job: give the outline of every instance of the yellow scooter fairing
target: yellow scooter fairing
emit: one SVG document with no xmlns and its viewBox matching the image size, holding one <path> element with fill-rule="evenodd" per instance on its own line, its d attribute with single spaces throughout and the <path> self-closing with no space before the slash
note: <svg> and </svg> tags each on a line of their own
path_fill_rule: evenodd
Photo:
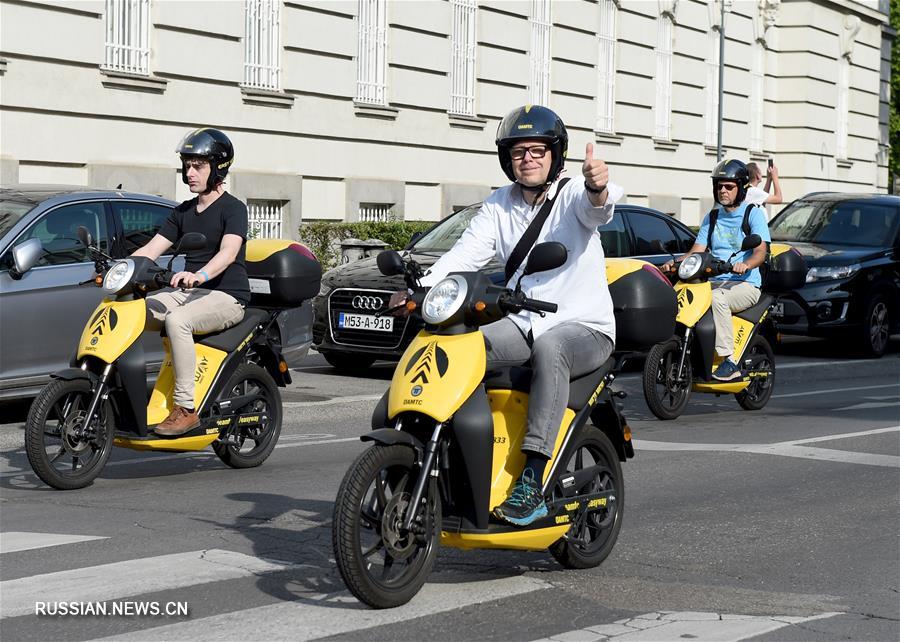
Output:
<svg viewBox="0 0 900 642">
<path fill-rule="evenodd" d="M 219 432 L 217 428 L 206 429 L 208 434 L 176 438 L 134 439 L 118 436 L 114 437 L 114 445 L 140 451 L 173 452 L 199 451 L 205 449 L 218 439 Z"/>
<path fill-rule="evenodd" d="M 450 533 L 442 530 L 440 544 L 461 549 L 498 549 L 535 551 L 547 549 L 551 545 L 565 535 L 572 525 L 567 521 L 564 525 L 535 529 L 529 529 L 525 528 L 508 532 L 484 534 L 476 533 Z"/>
<path fill-rule="evenodd" d="M 173 401 L 175 377 L 169 340 L 166 336 L 163 340 L 166 356 L 155 384 L 147 409 L 147 422 L 149 426 L 157 425 L 165 419 L 173 408 Z M 202 409 L 204 402 L 213 383 L 218 373 L 229 354 L 225 352 L 198 342 L 195 346 L 196 361 L 194 378 L 195 386 L 194 400 L 196 409 Z"/>
<path fill-rule="evenodd" d="M 388 418 L 392 419 L 402 412 L 414 410 L 441 422 L 447 421 L 469 397 L 481 382 L 486 368 L 486 352 L 483 335 L 480 331 L 457 335 L 435 335 L 423 330 L 411 343 L 402 356 L 392 379 L 388 402 Z"/>
<path fill-rule="evenodd" d="M 144 329 L 146 321 L 146 307 L 143 298 L 129 301 L 117 301 L 106 297 L 97 307 L 83 330 L 79 343 L 77 355 L 78 359 L 88 356 L 96 357 L 110 364 L 119 357 L 139 338 Z"/>
<path fill-rule="evenodd" d="M 607 284 L 611 284 L 617 281 L 621 278 L 627 275 L 642 269 L 646 262 L 640 260 L 627 258 L 609 258 L 605 259 L 606 267 Z"/>
<path fill-rule="evenodd" d="M 710 307 L 712 303 L 712 290 L 709 282 L 695 283 L 679 282 L 674 286 L 677 294 L 678 311 L 676 321 L 687 327 L 694 327 Z"/>
</svg>

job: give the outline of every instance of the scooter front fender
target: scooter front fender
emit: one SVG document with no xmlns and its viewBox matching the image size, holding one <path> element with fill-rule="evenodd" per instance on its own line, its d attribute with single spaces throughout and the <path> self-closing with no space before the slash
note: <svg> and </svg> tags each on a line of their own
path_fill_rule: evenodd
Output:
<svg viewBox="0 0 900 642">
<path fill-rule="evenodd" d="M 79 368 L 70 367 L 53 373 L 49 376 L 52 378 L 70 381 L 73 380 L 83 379 L 88 380 L 92 383 L 92 385 L 99 381 L 98 377 L 95 373 Z"/>
<path fill-rule="evenodd" d="M 360 436 L 360 440 L 364 442 L 371 441 L 390 446 L 398 444 L 408 446 L 420 452 L 424 452 L 424 446 L 421 441 L 414 436 L 406 432 L 399 430 L 387 428 L 381 428 Z"/>
</svg>

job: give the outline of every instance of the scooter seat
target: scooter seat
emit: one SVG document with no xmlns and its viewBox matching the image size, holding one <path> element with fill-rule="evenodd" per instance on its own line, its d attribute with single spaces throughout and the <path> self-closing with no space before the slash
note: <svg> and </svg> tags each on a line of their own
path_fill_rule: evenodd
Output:
<svg viewBox="0 0 900 642">
<path fill-rule="evenodd" d="M 616 358 L 610 357 L 600 368 L 580 376 L 570 381 L 569 396 L 567 405 L 570 409 L 577 410 L 585 406 L 602 379 L 613 369 L 616 363 Z M 491 370 L 487 372 L 484 381 L 485 389 L 509 389 L 529 394 L 533 369 L 523 366 L 510 366 Z"/>
<path fill-rule="evenodd" d="M 205 345 L 227 352 L 232 352 L 244 341 L 256 325 L 266 319 L 268 315 L 265 311 L 253 308 L 249 308 L 245 310 L 244 318 L 236 325 L 224 330 L 196 336 L 196 342 Z"/>
<path fill-rule="evenodd" d="M 735 316 L 753 323 L 757 323 L 762 315 L 772 302 L 775 299 L 771 295 L 763 293 L 757 303 L 750 307 L 736 314 Z"/>
</svg>

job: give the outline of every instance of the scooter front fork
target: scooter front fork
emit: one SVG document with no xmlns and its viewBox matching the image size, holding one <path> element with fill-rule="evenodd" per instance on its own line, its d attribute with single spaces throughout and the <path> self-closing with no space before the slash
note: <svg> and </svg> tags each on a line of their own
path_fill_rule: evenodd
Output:
<svg viewBox="0 0 900 642">
<path fill-rule="evenodd" d="M 684 377 L 684 366 L 690 351 L 689 347 L 691 339 L 691 328 L 686 328 L 679 360 L 677 375 L 678 381 L 682 381 Z"/>
<path fill-rule="evenodd" d="M 113 366 L 112 364 L 107 364 L 104 368 L 89 406 L 86 412 L 83 424 L 81 428 L 83 433 L 87 433 L 99 406 L 107 396 L 108 389 L 107 384 L 108 379 Z"/>
<path fill-rule="evenodd" d="M 418 512 L 418 508 L 422 501 L 425 488 L 432 473 L 438 474 L 438 470 L 435 464 L 437 449 L 440 433 L 443 427 L 444 423 L 436 423 L 432 436 L 427 445 L 420 469 L 420 473 L 416 481 L 404 519 L 401 527 L 403 531 L 409 531 Z"/>
</svg>

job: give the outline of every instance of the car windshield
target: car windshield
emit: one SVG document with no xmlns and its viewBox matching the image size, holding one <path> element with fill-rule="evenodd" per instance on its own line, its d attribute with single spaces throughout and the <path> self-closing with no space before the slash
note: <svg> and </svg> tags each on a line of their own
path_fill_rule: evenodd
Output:
<svg viewBox="0 0 900 642">
<path fill-rule="evenodd" d="M 854 201 L 796 201 L 770 224 L 772 241 L 795 241 L 857 246 L 890 246 L 896 233 L 900 218 L 897 208 L 887 205 Z"/>
<path fill-rule="evenodd" d="M 0 237 L 4 236 L 24 215 L 35 206 L 29 203 L 24 203 L 20 201 L 8 200 L 0 200 Z"/>
<path fill-rule="evenodd" d="M 466 207 L 458 211 L 433 228 L 414 243 L 413 250 L 417 252 L 444 252 L 450 250 L 468 226 L 470 221 L 480 210 L 480 204 Z"/>
</svg>

